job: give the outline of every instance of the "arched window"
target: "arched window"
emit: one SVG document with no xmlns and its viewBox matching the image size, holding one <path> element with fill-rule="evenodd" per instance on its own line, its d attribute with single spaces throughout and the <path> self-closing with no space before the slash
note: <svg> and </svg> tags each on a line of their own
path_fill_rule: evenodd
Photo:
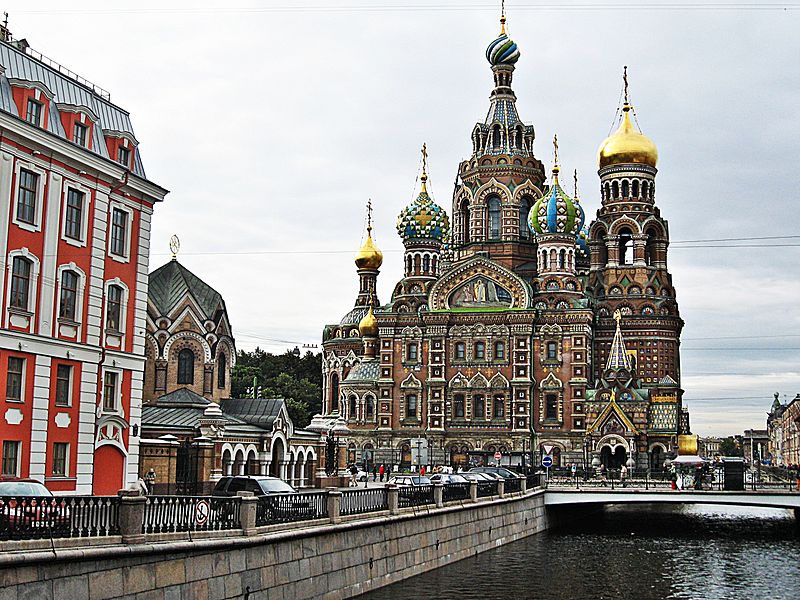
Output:
<svg viewBox="0 0 800 600">
<path fill-rule="evenodd" d="M 545 413 L 545 419 L 554 421 L 558 419 L 558 398 L 557 394 L 547 394 L 545 397 L 546 408 Z"/>
<path fill-rule="evenodd" d="M 629 192 L 630 188 L 629 183 L 626 179 L 622 183 L 622 197 L 625 198 L 629 198 Z"/>
<path fill-rule="evenodd" d="M 505 345 L 503 341 L 499 341 L 494 343 L 494 360 L 505 360 Z"/>
<path fill-rule="evenodd" d="M 606 200 L 610 199 L 611 195 L 611 190 L 610 185 L 607 181 L 604 186 L 604 199 Z"/>
<path fill-rule="evenodd" d="M 78 286 L 78 275 L 73 271 L 67 270 L 62 272 L 61 279 L 60 305 L 59 310 L 59 317 L 68 320 L 74 321 L 76 316 L 76 310 Z"/>
<path fill-rule="evenodd" d="M 407 394 L 406 397 L 406 418 L 411 419 L 416 419 L 418 407 L 417 406 L 417 394 Z"/>
<path fill-rule="evenodd" d="M 474 347 L 474 359 L 479 360 L 483 360 L 485 357 L 485 342 L 475 342 Z"/>
<path fill-rule="evenodd" d="M 466 244 L 470 242 L 470 211 L 468 199 L 464 199 L 461 204 L 461 238 L 463 243 Z"/>
<path fill-rule="evenodd" d="M 564 270 L 566 263 L 565 259 L 566 255 L 566 251 L 562 248 L 559 252 L 558 259 L 558 266 L 560 270 Z"/>
<path fill-rule="evenodd" d="M 453 414 L 454 418 L 463 418 L 465 413 L 464 407 L 465 403 L 465 396 L 462 394 L 456 394 L 454 397 Z"/>
<path fill-rule="evenodd" d="M 654 264 L 656 252 L 656 238 L 658 237 L 658 233 L 654 227 L 646 229 L 647 239 L 645 249 L 645 260 L 646 264 L 651 266 Z"/>
<path fill-rule="evenodd" d="M 456 360 L 465 360 L 465 342 L 457 342 L 455 345 L 455 356 L 454 356 Z"/>
<path fill-rule="evenodd" d="M 486 412 L 485 399 L 483 395 L 478 394 L 478 395 L 473 396 L 473 417 L 477 419 L 486 419 Z"/>
<path fill-rule="evenodd" d="M 632 233 L 630 229 L 624 227 L 619 234 L 619 265 L 626 265 L 633 264 L 633 244 Z"/>
<path fill-rule="evenodd" d="M 499 125 L 495 125 L 493 128 L 492 139 L 493 137 L 493 150 L 499 150 L 503 147 L 502 138 L 502 134 L 501 129 Z"/>
<path fill-rule="evenodd" d="M 224 389 L 226 385 L 226 378 L 227 358 L 224 353 L 220 353 L 217 360 L 217 384 L 219 389 Z"/>
<path fill-rule="evenodd" d="M 425 274 L 429 274 L 430 270 L 430 256 L 426 254 L 426 255 L 423 256 L 423 273 Z"/>
<path fill-rule="evenodd" d="M 368 396 L 365 401 L 365 405 L 366 417 L 369 420 L 374 417 L 374 399 L 370 396 Z"/>
<path fill-rule="evenodd" d="M 557 342 L 553 341 L 549 341 L 546 346 L 547 350 L 547 360 L 557 360 L 557 346 L 558 348 Z"/>
<path fill-rule="evenodd" d="M 643 181 L 641 185 L 641 194 L 643 199 L 648 199 L 648 189 L 649 185 L 647 181 Z"/>
<path fill-rule="evenodd" d="M 613 181 L 611 186 L 612 192 L 612 197 L 616 200 L 619 196 L 619 185 L 617 181 Z"/>
<path fill-rule="evenodd" d="M 19 308 L 27 311 L 29 308 L 29 303 L 30 283 L 32 267 L 32 261 L 19 256 L 13 258 L 12 273 L 10 307 Z"/>
<path fill-rule="evenodd" d="M 532 201 L 530 197 L 524 196 L 521 201 L 519 219 L 520 223 L 520 239 L 525 240 L 529 240 L 531 237 L 531 233 L 528 222 L 528 218 L 532 205 Z"/>
<path fill-rule="evenodd" d="M 639 197 L 639 182 L 638 180 L 634 180 L 632 184 L 632 195 L 635 199 Z"/>
<path fill-rule="evenodd" d="M 495 197 L 492 197 L 487 200 L 489 239 L 495 240 L 500 238 L 501 226 L 501 207 L 499 198 Z"/>
<path fill-rule="evenodd" d="M 122 300 L 123 296 L 123 289 L 117 285 L 108 285 L 106 304 L 106 329 L 113 331 L 121 331 Z"/>
<path fill-rule="evenodd" d="M 349 398 L 349 404 L 348 409 L 349 407 L 348 419 L 356 419 L 357 408 L 356 404 L 357 400 L 355 396 L 351 395 Z"/>
<path fill-rule="evenodd" d="M 333 373 L 331 376 L 330 393 L 330 411 L 332 412 L 338 409 L 339 405 L 339 378 L 337 373 Z"/>
<path fill-rule="evenodd" d="M 496 395 L 493 400 L 493 418 L 500 418 L 504 417 L 504 396 L 500 395 Z"/>
<path fill-rule="evenodd" d="M 191 349 L 185 348 L 178 353 L 178 369 L 177 384 L 194 384 L 194 365 L 195 357 L 194 353 Z"/>
</svg>

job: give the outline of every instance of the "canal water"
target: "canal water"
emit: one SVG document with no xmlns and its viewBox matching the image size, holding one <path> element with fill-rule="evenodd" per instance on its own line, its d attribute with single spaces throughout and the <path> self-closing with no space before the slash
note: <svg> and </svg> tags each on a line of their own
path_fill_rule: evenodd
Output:
<svg viewBox="0 0 800 600">
<path fill-rule="evenodd" d="M 361 596 L 369 600 L 402 600 L 432 598 L 444 600 L 537 599 L 691 599 L 718 600 L 767 598 L 771 600 L 800 599 L 800 538 L 796 533 L 794 517 L 790 511 L 713 506 L 656 507 L 620 507 L 610 507 L 587 520 L 518 541 Z"/>
</svg>

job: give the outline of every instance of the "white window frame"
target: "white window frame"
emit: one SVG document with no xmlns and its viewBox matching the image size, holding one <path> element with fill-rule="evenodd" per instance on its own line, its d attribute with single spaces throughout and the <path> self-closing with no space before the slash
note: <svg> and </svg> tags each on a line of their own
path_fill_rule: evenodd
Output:
<svg viewBox="0 0 800 600">
<path fill-rule="evenodd" d="M 62 195 L 61 235 L 62 240 L 71 245 L 78 247 L 86 247 L 88 242 L 88 221 L 89 209 L 92 199 L 91 194 L 91 190 L 73 181 L 65 181 L 63 186 Z M 82 208 L 81 236 L 81 240 L 76 240 L 66 235 L 67 205 L 68 194 L 70 189 L 80 192 L 84 194 L 84 200 Z"/>
<path fill-rule="evenodd" d="M 20 475 L 22 458 L 23 442 L 19 440 L 3 440 L 3 442 L 11 442 L 17 444 L 17 452 L 15 470 L 15 474 L 12 476 L 19 477 Z M 3 448 L 3 444 L 0 444 L 0 453 L 2 453 Z M 4 456 L 0 456 L 0 461 L 4 460 Z M 10 474 L 5 476 L 11 476 Z"/>
<path fill-rule="evenodd" d="M 123 348 L 126 335 L 127 323 L 127 310 L 130 292 L 128 287 L 119 277 L 105 281 L 104 285 L 103 308 L 103 331 L 106 333 L 118 333 L 122 334 L 123 340 Z M 107 322 L 107 305 L 110 285 L 119 286 L 122 290 L 122 296 L 120 304 L 120 325 L 121 327 L 119 331 L 109 330 Z"/>
<path fill-rule="evenodd" d="M 52 451 L 51 471 L 49 477 L 50 478 L 70 478 L 70 442 L 53 442 Z M 55 457 L 55 444 L 61 444 L 66 446 L 66 451 L 64 463 L 64 473 L 58 474 L 54 473 Z"/>
<path fill-rule="evenodd" d="M 73 405 L 73 391 L 75 366 L 67 363 L 57 363 L 54 375 L 56 381 L 56 385 L 53 400 L 53 406 L 56 408 L 71 408 Z M 67 385 L 67 404 L 58 404 L 58 369 L 61 365 L 69 369 L 69 379 Z"/>
<path fill-rule="evenodd" d="M 109 206 L 107 225 L 107 255 L 117 262 L 126 263 L 130 262 L 131 235 L 134 215 L 133 209 L 117 201 L 110 201 Z M 111 249 L 112 239 L 112 219 L 114 210 L 120 210 L 127 213 L 125 248 L 125 256 L 123 256 L 113 253 Z"/>
<path fill-rule="evenodd" d="M 44 190 L 46 182 L 46 172 L 34 164 L 22 161 L 16 161 L 15 170 L 15 184 L 12 197 L 12 222 L 20 228 L 32 232 L 37 232 L 42 230 L 42 216 L 44 200 Z M 20 184 L 21 170 L 24 169 L 39 174 L 39 180 L 36 193 L 36 199 L 35 222 L 31 224 L 17 219 L 17 206 Z"/>
<path fill-rule="evenodd" d="M 113 415 L 123 415 L 122 394 L 123 371 L 121 369 L 111 368 L 103 368 L 102 373 L 102 379 L 101 383 L 102 387 L 102 391 L 100 400 L 100 404 L 98 408 L 98 414 Z M 105 409 L 105 379 L 107 373 L 112 373 L 116 374 L 116 382 L 114 394 L 114 399 L 115 409 Z"/>
<path fill-rule="evenodd" d="M 16 358 L 22 360 L 23 365 L 22 366 L 20 394 L 20 399 L 19 401 L 7 399 L 7 382 L 6 385 L 6 389 L 2 389 L 2 397 L 4 401 L 13 405 L 22 404 L 26 404 L 26 379 L 28 364 L 27 366 L 28 359 L 14 355 L 8 355 L 3 362 L 2 368 L 8 370 L 8 362 L 10 358 Z"/>
<path fill-rule="evenodd" d="M 12 287 L 11 282 L 14 258 L 19 257 L 26 258 L 32 262 L 32 267 L 29 281 L 28 300 L 28 306 L 24 311 L 32 316 L 31 322 L 33 322 L 36 312 L 38 292 L 38 281 L 40 270 L 40 262 L 38 258 L 26 248 L 9 252 L 6 268 L 7 268 L 6 305 L 6 326 L 8 326 L 9 317 L 9 313 L 21 310 L 18 308 L 10 306 L 11 292 Z"/>
<path fill-rule="evenodd" d="M 86 274 L 72 262 L 71 263 L 60 265 L 57 270 L 56 289 L 56 317 L 57 321 L 67 323 L 82 324 L 84 296 L 86 285 Z M 76 273 L 78 278 L 76 297 L 75 318 L 73 321 L 60 317 L 62 279 L 64 271 L 72 271 Z"/>
</svg>

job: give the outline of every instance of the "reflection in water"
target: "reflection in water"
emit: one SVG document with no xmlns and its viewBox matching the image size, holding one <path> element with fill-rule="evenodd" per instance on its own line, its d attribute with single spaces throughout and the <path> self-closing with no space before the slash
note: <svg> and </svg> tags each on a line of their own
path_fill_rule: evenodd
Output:
<svg viewBox="0 0 800 600">
<path fill-rule="evenodd" d="M 366 599 L 387 599 L 432 598 L 460 600 L 504 598 L 581 599 L 660 599 L 665 598 L 725 600 L 739 598 L 798 599 L 800 595 L 800 538 L 796 537 L 792 512 L 782 510 L 705 506 L 667 507 L 663 506 L 617 507 L 609 508 L 587 520 L 495 549 L 365 595 Z"/>
</svg>

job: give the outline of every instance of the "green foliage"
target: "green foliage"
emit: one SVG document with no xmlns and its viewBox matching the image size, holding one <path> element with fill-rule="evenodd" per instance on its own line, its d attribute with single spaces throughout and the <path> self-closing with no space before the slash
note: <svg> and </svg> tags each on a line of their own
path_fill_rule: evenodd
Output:
<svg viewBox="0 0 800 600">
<path fill-rule="evenodd" d="M 733 436 L 728 437 L 723 439 L 720 445 L 720 452 L 722 456 L 743 456 L 743 452 L 742 449 Z"/>
<path fill-rule="evenodd" d="M 237 363 L 232 372 L 232 398 L 253 397 L 253 389 L 255 380 L 256 397 L 265 398 L 282 398 L 286 400 L 287 409 L 297 429 L 308 425 L 312 416 L 321 411 L 322 385 L 321 355 L 308 352 L 302 356 L 296 356 L 289 351 L 283 354 L 274 355 L 257 348 L 253 352 L 239 351 L 237 358 Z"/>
</svg>

